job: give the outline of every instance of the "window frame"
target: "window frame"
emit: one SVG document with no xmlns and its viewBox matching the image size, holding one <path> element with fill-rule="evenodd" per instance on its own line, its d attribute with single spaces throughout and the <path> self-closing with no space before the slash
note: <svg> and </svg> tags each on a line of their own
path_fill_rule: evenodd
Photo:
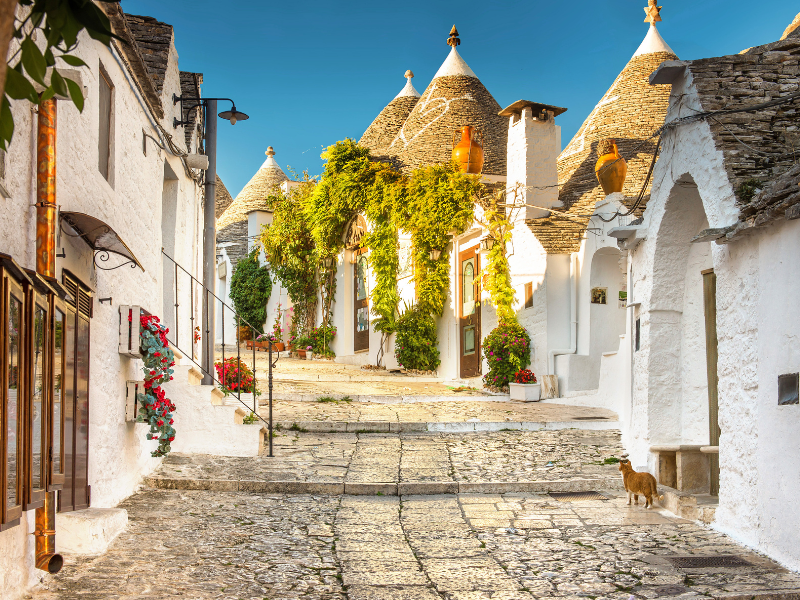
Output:
<svg viewBox="0 0 800 600">
<path fill-rule="evenodd" d="M 113 165 L 112 157 L 113 146 L 113 136 L 114 86 L 110 77 L 101 63 L 98 70 L 99 74 L 98 83 L 98 171 L 110 185 L 113 179 L 112 173 Z M 102 87 L 104 83 L 108 88 L 108 116 L 107 123 L 103 123 L 103 110 L 104 106 L 102 96 Z M 102 146 L 102 137 L 101 132 L 104 126 L 107 127 L 107 137 L 105 147 Z M 103 169 L 103 155 L 105 152 L 105 173 Z"/>
<path fill-rule="evenodd" d="M 533 281 L 524 283 L 524 309 L 533 308 Z"/>
<path fill-rule="evenodd" d="M 0 370 L 0 531 L 16 526 L 20 521 L 23 503 L 24 447 L 23 440 L 25 433 L 22 427 L 25 417 L 24 403 L 27 383 L 26 369 L 27 355 L 26 349 L 27 325 L 27 303 L 23 283 L 8 270 L 0 267 L 2 275 L 2 308 L 0 320 L 0 362 L 2 366 Z M 10 301 L 13 292 L 21 301 L 21 308 L 19 345 L 21 349 L 19 353 L 17 395 L 17 433 L 16 437 L 17 477 L 16 504 L 9 506 L 7 493 L 8 467 L 8 451 L 7 422 L 9 406 L 8 395 L 8 372 L 9 338 L 8 324 Z"/>
<path fill-rule="evenodd" d="M 48 294 L 39 286 L 29 286 L 28 294 L 27 327 L 28 332 L 26 350 L 29 363 L 26 373 L 28 380 L 25 398 L 25 439 L 24 449 L 25 455 L 24 464 L 25 468 L 23 485 L 24 491 L 24 501 L 23 510 L 29 510 L 43 506 L 46 492 L 49 472 L 48 463 L 49 445 L 48 430 L 49 418 L 46 418 L 51 377 L 50 372 L 51 365 L 50 356 L 50 305 Z M 40 413 L 41 424 L 40 429 L 40 487 L 33 487 L 33 462 L 34 394 L 35 384 L 33 377 L 35 334 L 35 318 L 37 307 L 45 310 L 43 328 L 44 339 L 42 346 L 43 357 L 42 362 L 42 393 Z"/>
<path fill-rule="evenodd" d="M 64 446 L 65 438 L 64 425 L 65 421 L 64 398 L 64 379 L 66 368 L 66 327 L 68 315 L 64 299 L 52 295 L 51 300 L 50 329 L 51 335 L 50 353 L 51 377 L 49 381 L 49 399 L 47 411 L 48 417 L 48 461 L 49 465 L 48 482 L 48 491 L 62 490 L 65 480 L 65 453 Z M 62 348 L 60 363 L 61 384 L 60 399 L 61 406 L 59 423 L 55 422 L 54 416 L 55 380 L 55 347 L 56 315 L 58 311 L 63 315 L 61 340 Z M 53 452 L 53 441 L 58 434 L 59 439 L 59 459 L 60 471 L 56 473 Z"/>
</svg>

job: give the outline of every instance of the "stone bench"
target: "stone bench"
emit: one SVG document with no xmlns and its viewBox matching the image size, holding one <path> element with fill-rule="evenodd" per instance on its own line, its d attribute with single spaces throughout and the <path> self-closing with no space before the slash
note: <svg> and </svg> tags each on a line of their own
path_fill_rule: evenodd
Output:
<svg viewBox="0 0 800 600">
<path fill-rule="evenodd" d="M 656 478 L 659 483 L 682 492 L 695 493 L 709 493 L 710 477 L 708 453 L 703 451 L 708 446 L 700 445 L 661 445 L 650 447 L 650 452 L 656 454 Z"/>
</svg>

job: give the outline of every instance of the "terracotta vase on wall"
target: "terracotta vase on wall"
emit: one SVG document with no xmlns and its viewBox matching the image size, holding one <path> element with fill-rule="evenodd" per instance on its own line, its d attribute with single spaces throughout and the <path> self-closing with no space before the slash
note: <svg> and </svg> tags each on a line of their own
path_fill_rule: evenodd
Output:
<svg viewBox="0 0 800 600">
<path fill-rule="evenodd" d="M 462 172 L 474 174 L 480 174 L 482 170 L 484 162 L 484 152 L 482 143 L 475 139 L 476 129 L 472 126 L 463 126 L 460 128 L 461 134 L 461 140 L 454 147 L 452 153 L 452 157 L 458 164 Z"/>
<path fill-rule="evenodd" d="M 614 193 L 622 192 L 627 171 L 627 166 L 626 162 L 620 155 L 616 144 L 613 139 L 606 139 L 598 143 L 598 152 L 599 158 L 595 166 L 595 172 L 603 190 L 606 195 Z"/>
</svg>

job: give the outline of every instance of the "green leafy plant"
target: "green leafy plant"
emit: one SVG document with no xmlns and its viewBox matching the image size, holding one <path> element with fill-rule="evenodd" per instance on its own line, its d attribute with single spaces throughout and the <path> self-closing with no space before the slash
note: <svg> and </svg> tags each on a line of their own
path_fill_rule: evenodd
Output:
<svg viewBox="0 0 800 600">
<path fill-rule="evenodd" d="M 427 371 L 436 369 L 441 362 L 437 342 L 437 336 L 436 323 L 433 317 L 419 305 L 415 304 L 411 306 L 406 305 L 405 309 L 398 319 L 396 327 L 395 354 L 399 364 L 406 369 L 413 369 Z"/>
<path fill-rule="evenodd" d="M 525 369 L 530 363 L 530 351 L 531 345 L 530 338 L 526 330 L 517 323 L 502 322 L 483 340 L 483 353 L 489 369 L 488 373 L 483 378 L 485 385 L 498 389 L 506 389 L 510 381 L 518 371 Z"/>
<path fill-rule="evenodd" d="M 337 327 L 330 325 L 322 325 L 312 329 L 306 340 L 305 346 L 299 345 L 300 348 L 310 345 L 314 354 L 330 358 L 335 357 L 335 353 L 331 350 L 330 345 L 337 332 Z"/>
<path fill-rule="evenodd" d="M 150 424 L 150 429 L 146 436 L 148 440 L 158 440 L 158 446 L 150 455 L 154 457 L 162 457 L 169 453 L 176 433 L 172 426 L 174 421 L 172 414 L 177 408 L 166 396 L 160 385 L 173 379 L 174 356 L 166 337 L 168 330 L 154 315 L 142 315 L 140 319 L 140 346 L 143 352 L 144 392 L 137 394 L 138 409 L 135 421 Z"/>
<path fill-rule="evenodd" d="M 112 38 L 121 39 L 113 33 L 107 15 L 91 0 L 19 0 L 19 7 L 14 25 L 13 37 L 15 42 L 7 62 L 4 96 L 0 105 L 0 148 L 7 149 L 13 137 L 14 123 L 11 107 L 11 100 L 28 100 L 36 105 L 57 95 L 70 98 L 79 111 L 83 111 L 84 99 L 80 84 L 58 71 L 64 65 L 72 67 L 85 67 L 85 62 L 73 54 L 77 47 L 79 34 L 85 30 L 90 37 L 108 46 Z M 34 83 L 45 89 L 41 94 L 37 93 Z M 44 40 L 44 44 L 36 43 L 38 39 Z M 109 3 L 113 0 L 99 0 Z"/>
<path fill-rule="evenodd" d="M 462 173 L 455 162 L 444 165 L 434 165 L 416 169 L 412 174 L 407 190 L 408 199 L 403 228 L 411 233 L 415 268 L 414 280 L 420 309 L 434 316 L 440 316 L 443 311 L 449 286 L 450 269 L 447 248 L 452 235 L 463 233 L 474 219 L 474 201 L 481 188 L 479 177 Z M 433 259 L 430 253 L 435 250 L 442 252 L 438 259 Z"/>
<path fill-rule="evenodd" d="M 257 415 L 253 412 L 251 410 L 250 414 L 246 415 L 243 419 L 243 424 L 255 424 L 260 420 Z"/>
<path fill-rule="evenodd" d="M 257 245 L 245 258 L 239 261 L 232 275 L 231 282 L 230 296 L 233 301 L 234 307 L 240 318 L 259 332 L 262 333 L 267 314 L 266 306 L 272 290 L 272 281 L 267 267 L 261 265 L 259 259 L 260 249 Z"/>
<path fill-rule="evenodd" d="M 294 338 L 313 327 L 317 304 L 317 276 L 315 247 L 308 221 L 302 211 L 303 199 L 314 192 L 315 182 L 305 172 L 303 182 L 286 195 L 273 196 L 267 199 L 267 204 L 273 211 L 273 222 L 262 227 L 261 240 L 268 261 L 277 279 L 287 291 L 294 305 L 289 309 L 291 316 L 291 332 L 287 343 L 294 344 Z"/>
<path fill-rule="evenodd" d="M 514 213 L 519 209 L 515 208 L 516 202 L 507 203 L 505 191 L 483 198 L 486 206 L 481 223 L 488 230 L 488 239 L 493 243 L 489 250 L 486 263 L 480 274 L 482 286 L 489 292 L 490 300 L 496 311 L 499 321 L 511 323 L 517 321 L 516 314 L 513 307 L 515 299 L 515 291 L 512 285 L 511 272 L 506 251 L 506 245 L 510 242 L 514 225 Z"/>
</svg>

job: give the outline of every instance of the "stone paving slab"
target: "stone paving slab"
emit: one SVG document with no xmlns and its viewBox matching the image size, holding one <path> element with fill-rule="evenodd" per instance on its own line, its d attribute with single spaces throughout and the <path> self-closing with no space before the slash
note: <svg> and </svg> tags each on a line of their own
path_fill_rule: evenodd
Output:
<svg viewBox="0 0 800 600">
<path fill-rule="evenodd" d="M 497 492 L 522 491 L 540 491 L 541 488 L 503 488 L 502 483 L 534 485 L 538 482 L 620 481 L 617 464 L 605 464 L 622 453 L 619 431 L 558 430 L 554 431 L 505 431 L 489 434 L 408 433 L 394 434 L 315 434 L 287 430 L 274 440 L 274 457 L 263 456 L 242 458 L 170 453 L 151 480 L 162 478 L 170 482 L 191 481 L 196 490 L 204 482 L 307 482 L 317 484 L 424 484 L 458 482 L 460 491 L 496 491 L 484 488 L 469 489 L 469 484 L 490 484 L 498 486 Z M 178 483 L 164 483 L 161 487 L 177 487 Z"/>
<path fill-rule="evenodd" d="M 342 401 L 340 395 L 332 394 L 328 396 L 320 396 L 312 402 L 283 400 L 273 402 L 273 420 L 288 429 L 294 422 L 307 429 L 314 427 L 313 423 L 334 428 L 317 431 L 347 431 L 344 424 L 353 425 L 357 429 L 374 429 L 383 424 L 403 426 L 415 424 L 461 424 L 461 431 L 487 423 L 497 424 L 495 430 L 513 426 L 518 429 L 523 423 L 531 424 L 530 429 L 541 429 L 545 423 L 569 423 L 573 427 L 583 423 L 606 421 L 612 429 L 618 427 L 616 413 L 606 409 L 535 402 L 455 400 L 447 402 L 416 402 L 408 404 L 388 404 L 372 402 Z M 262 417 L 267 418 L 266 400 L 263 395 L 260 399 Z M 333 398 L 329 401 L 318 401 L 318 398 Z M 387 432 L 393 429 L 385 428 Z"/>
<path fill-rule="evenodd" d="M 30 600 L 151 600 L 176 597 L 188 600 L 289 600 L 530 600 L 534 598 L 612 600 L 671 598 L 683 600 L 796 600 L 800 595 L 800 575 L 736 544 L 724 535 L 661 510 L 626 505 L 623 493 L 601 490 L 608 500 L 562 502 L 542 494 L 364 496 L 264 495 L 236 492 L 142 490 L 120 505 L 129 512 L 129 526 L 102 557 L 66 557 L 64 569 L 26 596 Z M 680 569 L 669 561 L 670 557 L 721 555 L 740 555 L 750 566 Z M 542 523 L 538 528 L 519 527 L 522 522 Z"/>
</svg>

